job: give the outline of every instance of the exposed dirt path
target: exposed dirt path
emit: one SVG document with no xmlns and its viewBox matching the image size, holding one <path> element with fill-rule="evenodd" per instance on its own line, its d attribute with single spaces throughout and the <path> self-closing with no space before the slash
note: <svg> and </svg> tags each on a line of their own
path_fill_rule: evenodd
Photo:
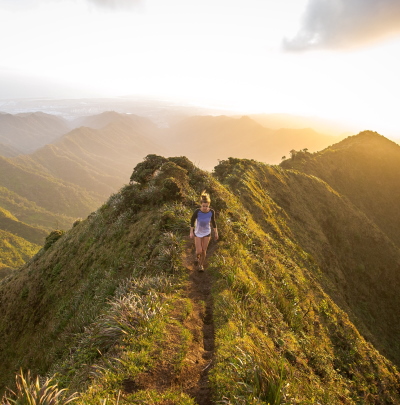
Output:
<svg viewBox="0 0 400 405">
<path fill-rule="evenodd" d="M 197 358 L 196 361 L 202 367 L 199 367 L 191 386 L 186 392 L 193 397 L 198 405 L 213 405 L 210 385 L 208 379 L 208 374 L 212 366 L 214 351 L 214 334 L 213 311 L 213 305 L 211 291 L 212 282 L 211 276 L 207 270 L 207 260 L 204 272 L 199 272 L 194 267 L 193 263 L 195 255 L 194 243 L 190 241 L 186 250 L 185 261 L 186 268 L 190 271 L 187 291 L 187 295 L 193 303 L 193 311 L 192 316 L 188 318 L 188 322 L 184 324 L 193 334 L 193 328 L 200 327 L 202 331 L 202 341 L 198 342 L 200 349 L 194 347 L 188 352 L 193 354 L 197 352 L 201 354 L 201 359 Z M 216 247 L 216 242 L 210 242 L 207 254 L 207 258 L 212 255 Z"/>
<path fill-rule="evenodd" d="M 199 272 L 194 267 L 194 261 L 195 255 L 194 242 L 188 238 L 184 258 L 184 264 L 188 272 L 189 278 L 182 295 L 182 300 L 176 302 L 176 306 L 170 315 L 172 320 L 167 326 L 167 333 L 168 337 L 159 348 L 161 356 L 155 367 L 151 371 L 139 374 L 134 380 L 129 378 L 125 379 L 123 383 L 123 393 L 130 393 L 144 389 L 154 389 L 158 391 L 163 391 L 170 388 L 178 388 L 194 399 L 197 405 L 213 405 L 210 383 L 208 379 L 208 374 L 213 365 L 214 347 L 213 305 L 211 292 L 212 278 L 207 269 L 207 259 L 205 265 L 205 272 Z M 211 240 L 207 254 L 208 259 L 216 249 L 216 243 Z M 186 342 L 182 334 L 182 326 L 190 332 L 190 339 Z M 177 364 L 176 360 L 184 351 L 183 358 Z M 190 312 L 186 309 L 190 307 Z"/>
</svg>

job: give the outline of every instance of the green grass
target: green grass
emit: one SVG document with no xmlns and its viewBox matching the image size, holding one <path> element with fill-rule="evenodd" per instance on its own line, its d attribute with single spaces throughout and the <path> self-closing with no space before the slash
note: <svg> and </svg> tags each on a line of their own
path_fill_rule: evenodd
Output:
<svg viewBox="0 0 400 405">
<path fill-rule="evenodd" d="M 0 268 L 4 267 L 7 268 L 16 268 L 22 265 L 32 257 L 40 248 L 40 246 L 29 242 L 22 238 L 14 235 L 6 231 L 0 230 Z"/>
</svg>

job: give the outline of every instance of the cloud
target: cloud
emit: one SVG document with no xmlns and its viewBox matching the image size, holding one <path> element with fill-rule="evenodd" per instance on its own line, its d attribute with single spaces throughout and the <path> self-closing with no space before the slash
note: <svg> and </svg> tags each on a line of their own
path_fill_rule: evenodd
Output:
<svg viewBox="0 0 400 405">
<path fill-rule="evenodd" d="M 90 3 L 101 8 L 110 9 L 112 10 L 123 9 L 127 10 L 132 9 L 137 6 L 141 4 L 141 0 L 86 0 Z"/>
<path fill-rule="evenodd" d="M 284 49 L 288 51 L 301 51 L 315 49 L 338 49 L 359 47 L 376 42 L 395 35 L 400 35 L 400 0 L 309 0 L 302 21 L 302 26 L 293 39 L 284 38 L 283 43 Z"/>
</svg>

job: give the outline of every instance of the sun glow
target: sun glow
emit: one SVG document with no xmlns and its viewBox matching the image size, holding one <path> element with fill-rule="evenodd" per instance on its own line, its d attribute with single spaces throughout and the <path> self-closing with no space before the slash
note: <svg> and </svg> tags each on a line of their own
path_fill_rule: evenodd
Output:
<svg viewBox="0 0 400 405">
<path fill-rule="evenodd" d="M 26 0 L 30 5 L 21 10 L 13 7 L 3 10 L 0 16 L 0 34 L 2 49 L 0 73 L 10 72 L 19 77 L 35 77 L 44 83 L 58 83 L 76 89 L 76 97 L 94 93 L 105 96 L 142 95 L 185 99 L 192 103 L 213 104 L 245 112 L 286 113 L 319 116 L 336 119 L 381 131 L 388 136 L 400 137 L 396 113 L 396 96 L 400 91 L 398 54 L 400 49 L 399 39 L 353 51 L 324 50 L 309 52 L 283 52 L 282 39 L 292 37 L 297 31 L 307 2 L 290 0 L 279 2 L 252 0 L 246 3 L 223 0 L 217 2 L 206 0 L 200 4 L 175 0 L 166 3 L 160 0 L 144 1 L 133 10 L 118 10 L 100 9 L 83 0 L 64 0 L 56 3 L 45 0 Z M 44 96 L 51 86 L 45 87 L 37 97 Z M 26 86 L 27 97 L 33 96 Z"/>
</svg>

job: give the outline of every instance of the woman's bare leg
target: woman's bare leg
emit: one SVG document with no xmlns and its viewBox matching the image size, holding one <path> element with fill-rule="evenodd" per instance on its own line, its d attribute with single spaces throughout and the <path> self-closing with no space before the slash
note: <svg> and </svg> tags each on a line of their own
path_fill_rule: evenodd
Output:
<svg viewBox="0 0 400 405">
<path fill-rule="evenodd" d="M 206 255 L 207 250 L 210 239 L 210 237 L 205 237 L 201 238 L 201 245 L 202 249 L 201 256 L 201 265 L 203 266 L 205 261 Z"/>
<path fill-rule="evenodd" d="M 198 264 L 199 266 L 201 262 L 202 248 L 202 238 L 196 236 L 195 239 L 196 256 Z"/>
</svg>

